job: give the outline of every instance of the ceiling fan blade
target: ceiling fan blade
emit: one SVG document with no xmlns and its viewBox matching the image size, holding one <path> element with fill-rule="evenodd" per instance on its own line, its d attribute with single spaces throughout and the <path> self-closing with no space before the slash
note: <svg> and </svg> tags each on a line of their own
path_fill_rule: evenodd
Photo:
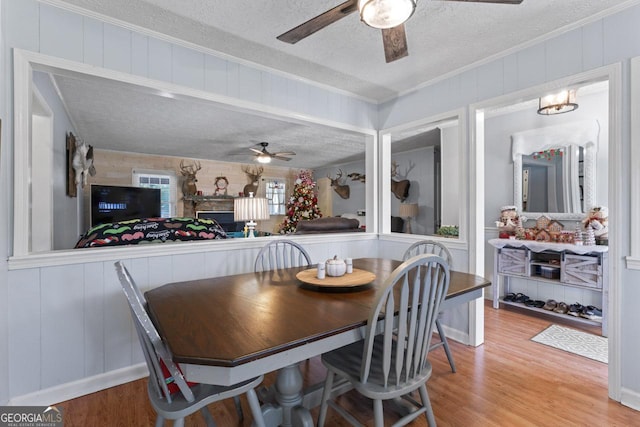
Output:
<svg viewBox="0 0 640 427">
<path fill-rule="evenodd" d="M 264 151 L 253 148 L 250 147 L 249 149 L 254 152 L 258 154 L 263 154 L 263 152 Z"/>
<path fill-rule="evenodd" d="M 357 10 L 357 0 L 349 0 L 309 20 L 298 26 L 278 36 L 277 39 L 287 43 L 294 44 L 303 39 L 346 16 Z"/>
<path fill-rule="evenodd" d="M 442 0 L 445 1 L 449 1 L 470 2 L 489 3 L 502 4 L 521 4 L 523 0 Z"/>
<path fill-rule="evenodd" d="M 289 161 L 292 159 L 288 157 L 276 156 L 278 155 L 276 155 L 272 155 L 271 157 L 278 160 Z"/>
<path fill-rule="evenodd" d="M 289 152 L 278 152 L 271 154 L 274 156 L 291 156 L 296 155 L 296 153 L 291 151 L 287 151 Z"/>
<path fill-rule="evenodd" d="M 388 29 L 382 29 L 383 42 L 386 62 L 389 63 L 399 59 L 408 55 L 408 51 L 405 28 L 404 27 L 404 23 L 395 27 Z"/>
</svg>

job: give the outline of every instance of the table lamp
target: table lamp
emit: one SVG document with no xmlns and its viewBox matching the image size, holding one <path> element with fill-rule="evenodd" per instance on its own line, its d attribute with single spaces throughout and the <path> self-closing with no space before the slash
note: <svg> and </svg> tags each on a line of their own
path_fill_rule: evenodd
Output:
<svg viewBox="0 0 640 427">
<path fill-rule="evenodd" d="M 246 221 L 246 225 L 249 229 L 248 238 L 255 238 L 254 231 L 256 224 L 255 220 L 262 220 L 269 219 L 268 202 L 266 198 L 253 197 L 253 193 L 249 193 L 249 197 L 239 197 L 234 200 L 234 221 Z"/>
<path fill-rule="evenodd" d="M 412 233 L 411 226 L 411 219 L 416 216 L 417 216 L 418 212 L 418 203 L 401 203 L 399 209 L 399 216 L 405 219 L 406 226 L 405 229 L 405 233 L 410 234 Z"/>
</svg>

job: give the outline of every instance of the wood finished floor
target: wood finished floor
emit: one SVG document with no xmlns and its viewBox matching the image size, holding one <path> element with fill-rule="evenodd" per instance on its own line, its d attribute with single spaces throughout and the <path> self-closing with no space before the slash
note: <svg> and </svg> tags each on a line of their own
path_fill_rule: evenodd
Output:
<svg viewBox="0 0 640 427">
<path fill-rule="evenodd" d="M 486 305 L 485 312 L 485 345 L 474 348 L 451 342 L 458 373 L 451 373 L 443 349 L 436 350 L 430 354 L 434 372 L 427 385 L 438 426 L 640 426 L 640 413 L 609 399 L 607 393 L 607 365 L 530 341 L 531 337 L 553 323 L 561 323 L 557 319 L 533 316 L 516 309 L 495 310 Z M 59 404 L 63 408 L 65 427 L 84 426 L 154 426 L 155 416 L 146 396 L 146 378 Z M 247 419 L 239 423 L 232 400 L 211 405 L 210 409 L 219 426 L 250 426 L 250 411 L 243 395 L 243 406 Z M 373 426 L 371 402 L 352 391 L 339 398 L 350 409 L 362 423 Z M 324 369 L 318 358 L 305 363 L 305 381 L 310 384 L 324 379 Z M 330 409 L 326 426 L 337 427 L 349 425 Z M 185 426 L 204 426 L 204 420 L 199 413 L 187 418 Z M 391 425 L 398 416 L 385 405 L 385 425 Z M 563 322 L 566 325 L 597 333 L 598 329 Z M 409 425 L 416 426 L 427 426 L 426 418 L 421 417 Z M 265 377 L 265 384 L 273 383 L 274 374 Z M 317 418 L 317 409 L 311 412 Z"/>
</svg>

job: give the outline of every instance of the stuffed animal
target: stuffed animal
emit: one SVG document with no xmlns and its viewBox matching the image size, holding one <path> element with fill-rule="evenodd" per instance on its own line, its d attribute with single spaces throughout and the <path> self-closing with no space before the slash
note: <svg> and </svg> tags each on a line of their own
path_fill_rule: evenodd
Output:
<svg viewBox="0 0 640 427">
<path fill-rule="evenodd" d="M 522 227 L 522 225 L 527 219 L 518 215 L 516 207 L 511 205 L 509 206 L 503 206 L 501 209 L 500 220 L 495 222 L 499 230 L 499 238 L 507 238 L 511 236 L 515 236 L 516 234 L 525 235 L 522 233 L 516 233 L 517 229 Z"/>
<path fill-rule="evenodd" d="M 586 218 L 584 218 L 582 222 L 584 228 L 593 228 L 596 239 L 600 240 L 604 240 L 608 239 L 608 209 L 602 206 L 598 206 L 590 209 L 588 213 Z"/>
</svg>

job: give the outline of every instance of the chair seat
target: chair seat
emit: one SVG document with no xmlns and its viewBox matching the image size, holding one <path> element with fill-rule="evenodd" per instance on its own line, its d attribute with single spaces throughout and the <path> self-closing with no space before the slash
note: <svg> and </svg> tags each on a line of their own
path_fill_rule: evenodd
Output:
<svg viewBox="0 0 640 427">
<path fill-rule="evenodd" d="M 198 383 L 190 388 L 194 395 L 195 400 L 189 403 L 180 392 L 172 394 L 172 401 L 170 402 L 158 395 L 156 389 L 151 381 L 148 381 L 147 389 L 150 401 L 155 411 L 165 419 L 177 419 L 184 418 L 188 415 L 212 403 L 236 396 L 256 388 L 263 381 L 263 375 L 232 386 L 228 387 Z"/>
<path fill-rule="evenodd" d="M 395 387 L 397 378 L 394 370 L 388 376 L 388 386 L 384 386 L 384 374 L 381 370 L 383 353 L 381 343 L 384 336 L 380 335 L 375 338 L 376 343 L 372 352 L 371 369 L 367 383 L 362 383 L 360 379 L 362 358 L 364 347 L 364 339 L 322 355 L 321 360 L 325 366 L 341 376 L 349 380 L 361 394 L 373 399 L 388 399 L 401 396 L 418 388 L 430 378 L 433 369 L 429 362 L 425 361 L 421 372 L 408 382 L 402 381 L 406 369 L 401 370 L 401 387 Z M 395 366 L 396 358 L 393 354 L 391 360 L 391 366 Z"/>
</svg>

